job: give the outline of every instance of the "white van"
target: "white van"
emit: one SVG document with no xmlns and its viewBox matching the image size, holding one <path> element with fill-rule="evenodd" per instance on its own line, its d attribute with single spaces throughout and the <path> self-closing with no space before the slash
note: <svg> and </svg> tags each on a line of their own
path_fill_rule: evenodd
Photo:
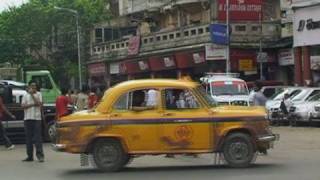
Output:
<svg viewBox="0 0 320 180">
<path fill-rule="evenodd" d="M 218 105 L 235 105 L 248 106 L 250 105 L 249 100 L 249 91 L 247 85 L 245 81 L 241 79 L 236 77 L 239 74 L 235 74 L 213 73 L 209 73 L 204 77 L 200 78 L 200 80 L 204 86 L 206 90 L 206 92 L 210 95 L 217 101 Z"/>
</svg>

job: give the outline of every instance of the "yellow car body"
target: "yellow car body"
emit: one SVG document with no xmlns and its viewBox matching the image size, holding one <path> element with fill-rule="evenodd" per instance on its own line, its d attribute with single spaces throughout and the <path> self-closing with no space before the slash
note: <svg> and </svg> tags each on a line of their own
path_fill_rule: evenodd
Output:
<svg viewBox="0 0 320 180">
<path fill-rule="evenodd" d="M 206 97 L 199 84 L 188 80 L 147 79 L 149 80 L 134 80 L 121 83 L 107 90 L 104 95 L 100 103 L 92 110 L 78 112 L 62 118 L 57 124 L 57 137 L 54 146 L 56 150 L 70 153 L 89 154 L 93 154 L 96 163 L 99 169 L 106 171 L 115 171 L 121 169 L 130 159 L 136 155 L 181 154 L 187 154 L 210 153 L 217 152 L 226 153 L 226 140 L 228 140 L 228 146 L 233 146 L 231 142 L 235 141 L 234 145 L 241 145 L 241 143 L 236 144 L 237 140 L 243 138 L 243 147 L 231 150 L 236 151 L 248 145 L 249 149 L 244 151 L 243 156 L 250 156 L 248 162 L 228 162 L 228 158 L 225 157 L 228 163 L 235 167 L 239 167 L 248 166 L 251 161 L 251 150 L 253 154 L 258 151 L 264 152 L 271 147 L 272 142 L 278 138 L 270 131 L 269 123 L 266 119 L 266 113 L 264 107 L 222 106 L 224 107 L 216 106 L 210 101 L 210 97 Z M 130 92 L 136 92 L 146 89 L 154 89 L 157 93 L 156 99 L 157 106 L 137 109 L 128 106 Z M 165 101 L 169 98 L 166 93 L 172 90 L 173 93 L 176 90 L 183 92 L 189 92 L 197 103 L 196 108 L 175 109 L 169 109 Z M 112 165 L 99 162 L 102 157 L 104 152 L 109 155 L 117 151 L 116 155 L 111 156 L 122 156 L 116 160 L 122 162 L 117 162 Z M 138 96 L 133 93 L 131 99 Z M 121 104 L 123 98 L 125 103 Z M 102 147 L 107 150 L 105 152 Z"/>
</svg>

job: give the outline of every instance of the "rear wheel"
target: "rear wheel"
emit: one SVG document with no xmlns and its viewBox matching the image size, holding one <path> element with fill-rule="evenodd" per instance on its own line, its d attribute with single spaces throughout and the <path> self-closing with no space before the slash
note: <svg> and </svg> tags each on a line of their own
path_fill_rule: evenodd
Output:
<svg viewBox="0 0 320 180">
<path fill-rule="evenodd" d="M 253 160 L 255 156 L 255 151 L 254 146 L 249 135 L 242 133 L 234 133 L 230 135 L 226 137 L 226 139 L 223 146 L 223 154 L 225 159 L 229 166 L 238 168 L 247 167 L 248 167 Z"/>
<path fill-rule="evenodd" d="M 127 163 L 128 163 L 130 158 L 128 156 L 124 151 L 122 147 L 121 143 L 115 140 L 102 139 L 100 140 L 99 140 L 94 143 L 92 155 L 93 155 L 93 159 L 95 163 L 99 170 L 106 172 L 111 172 L 118 171 Z"/>
</svg>

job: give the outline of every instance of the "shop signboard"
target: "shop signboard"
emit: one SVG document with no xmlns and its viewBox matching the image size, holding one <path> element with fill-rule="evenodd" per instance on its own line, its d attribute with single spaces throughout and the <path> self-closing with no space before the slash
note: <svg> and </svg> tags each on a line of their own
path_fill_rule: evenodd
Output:
<svg viewBox="0 0 320 180">
<path fill-rule="evenodd" d="M 265 52 L 259 52 L 257 55 L 257 62 L 262 63 L 268 62 L 268 54 Z"/>
<path fill-rule="evenodd" d="M 149 69 L 149 66 L 147 62 L 145 61 L 138 61 L 138 64 L 141 71 L 144 71 Z"/>
<path fill-rule="evenodd" d="M 213 44 L 206 44 L 205 48 L 206 52 L 205 51 L 206 55 L 206 60 L 225 60 L 227 56 L 227 50 L 226 46 L 220 46 Z"/>
<path fill-rule="evenodd" d="M 317 6 L 313 6 L 301 8 L 296 9 L 294 12 L 294 20 L 293 24 L 294 36 L 294 47 L 306 46 L 319 45 L 320 43 L 320 38 L 314 38 L 319 36 L 320 32 L 320 7 L 318 4 Z"/>
<path fill-rule="evenodd" d="M 252 71 L 254 70 L 253 65 L 253 60 L 251 59 L 240 59 L 239 62 L 239 71 Z"/>
<path fill-rule="evenodd" d="M 320 56 L 311 56 L 310 59 L 310 66 L 312 67 L 309 67 L 313 70 L 320 70 Z"/>
<path fill-rule="evenodd" d="M 203 52 L 201 53 L 194 53 L 192 54 L 194 63 L 197 64 L 199 64 L 205 62 L 205 58 Z"/>
<path fill-rule="evenodd" d="M 216 44 L 222 45 L 226 45 L 229 44 L 229 39 L 227 33 L 227 25 L 225 24 L 211 24 L 210 27 L 210 33 L 211 41 Z"/>
<path fill-rule="evenodd" d="M 88 65 L 88 69 L 89 73 L 90 76 L 94 76 L 103 75 L 106 71 L 106 69 L 104 68 L 106 68 L 104 63 L 95 63 L 97 64 L 92 64 Z"/>
<path fill-rule="evenodd" d="M 111 74 L 119 74 L 120 72 L 120 63 L 111 63 L 109 67 L 110 73 Z"/>
<path fill-rule="evenodd" d="M 128 45 L 128 55 L 137 55 L 139 53 L 140 45 L 140 36 L 133 36 L 129 38 Z"/>
<path fill-rule="evenodd" d="M 259 21 L 260 19 L 260 15 L 262 12 L 262 4 L 263 0 L 229 0 L 229 15 L 230 13 L 229 19 L 232 21 Z M 227 20 L 226 19 L 226 11 L 227 9 L 226 0 L 218 0 L 218 20 L 223 21 Z"/>
<path fill-rule="evenodd" d="M 281 49 L 283 50 L 279 50 L 278 55 L 278 60 L 279 66 L 285 66 L 294 65 L 294 60 L 293 49 Z"/>
<path fill-rule="evenodd" d="M 171 57 L 164 57 L 163 59 L 165 67 L 171 67 L 175 66 L 175 62 L 173 58 Z"/>
</svg>

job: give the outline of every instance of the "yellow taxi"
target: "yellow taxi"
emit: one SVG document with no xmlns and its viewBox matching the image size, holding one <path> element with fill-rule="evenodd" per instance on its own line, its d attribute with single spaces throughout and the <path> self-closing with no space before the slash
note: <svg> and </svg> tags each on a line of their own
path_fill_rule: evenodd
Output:
<svg viewBox="0 0 320 180">
<path fill-rule="evenodd" d="M 272 133 L 266 118 L 266 113 L 264 107 L 224 106 L 216 106 L 215 102 L 198 83 L 186 80 L 152 79 L 145 80 L 134 80 L 121 83 L 107 90 L 99 104 L 92 110 L 78 112 L 63 118 L 57 123 L 57 138 L 53 146 L 56 151 L 92 155 L 96 167 L 103 171 L 118 171 L 127 164 L 130 160 L 138 155 L 185 154 L 217 153 L 221 153 L 229 166 L 234 167 L 247 167 L 252 163 L 257 152 L 265 152 L 272 147 L 273 141 L 277 140 L 278 136 Z"/>
</svg>

